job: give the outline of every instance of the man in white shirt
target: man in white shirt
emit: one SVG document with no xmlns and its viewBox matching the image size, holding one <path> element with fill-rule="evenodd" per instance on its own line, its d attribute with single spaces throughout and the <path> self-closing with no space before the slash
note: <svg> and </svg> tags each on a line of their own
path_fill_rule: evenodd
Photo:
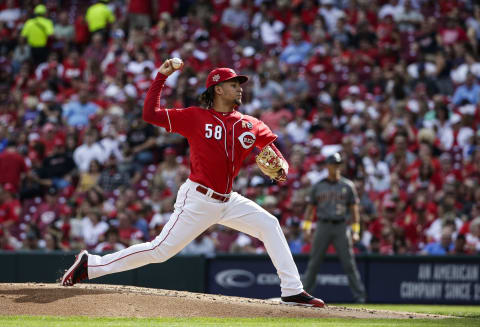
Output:
<svg viewBox="0 0 480 327">
<path fill-rule="evenodd" d="M 73 158 L 76 165 L 80 172 L 87 172 L 89 169 L 91 161 L 95 159 L 101 163 L 105 162 L 105 152 L 103 148 L 95 141 L 96 135 L 95 131 L 88 131 L 85 135 L 85 140 L 83 144 L 74 150 Z"/>
<path fill-rule="evenodd" d="M 341 10 L 335 7 L 334 6 L 334 0 L 322 0 L 321 2 L 321 6 L 319 10 L 319 14 L 322 15 L 325 20 L 328 30 L 331 33 L 335 31 L 337 24 L 337 20 L 341 17 L 345 17 L 345 13 Z"/>
</svg>

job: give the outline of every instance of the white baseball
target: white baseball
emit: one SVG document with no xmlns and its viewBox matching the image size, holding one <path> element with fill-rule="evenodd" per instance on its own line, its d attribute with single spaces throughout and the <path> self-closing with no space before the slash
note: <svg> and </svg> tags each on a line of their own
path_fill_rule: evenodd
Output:
<svg viewBox="0 0 480 327">
<path fill-rule="evenodd" d="M 171 61 L 172 67 L 175 69 L 179 69 L 181 66 L 183 62 L 182 61 L 180 58 L 173 58 Z"/>
</svg>

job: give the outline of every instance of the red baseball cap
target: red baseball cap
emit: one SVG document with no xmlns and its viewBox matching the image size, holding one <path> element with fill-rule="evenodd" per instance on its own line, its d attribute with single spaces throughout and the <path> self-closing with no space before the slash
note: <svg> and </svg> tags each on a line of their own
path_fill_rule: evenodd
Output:
<svg viewBox="0 0 480 327">
<path fill-rule="evenodd" d="M 227 68 L 217 68 L 213 70 L 212 70 L 209 74 L 206 81 L 206 87 L 207 89 L 212 86 L 216 85 L 222 82 L 232 79 L 237 78 L 240 84 L 242 84 L 248 81 L 248 77 L 243 75 L 237 75 L 235 71 L 233 69 Z"/>
</svg>

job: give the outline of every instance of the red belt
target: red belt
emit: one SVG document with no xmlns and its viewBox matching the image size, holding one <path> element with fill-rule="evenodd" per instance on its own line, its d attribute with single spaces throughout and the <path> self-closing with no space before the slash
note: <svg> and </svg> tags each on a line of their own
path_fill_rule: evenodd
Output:
<svg viewBox="0 0 480 327">
<path fill-rule="evenodd" d="M 214 192 L 210 195 L 209 196 L 212 198 L 218 200 L 222 202 L 227 202 L 229 201 L 229 197 L 224 196 Z M 198 185 L 195 190 L 203 194 L 208 195 L 208 190 L 207 188 L 201 185 Z"/>
</svg>

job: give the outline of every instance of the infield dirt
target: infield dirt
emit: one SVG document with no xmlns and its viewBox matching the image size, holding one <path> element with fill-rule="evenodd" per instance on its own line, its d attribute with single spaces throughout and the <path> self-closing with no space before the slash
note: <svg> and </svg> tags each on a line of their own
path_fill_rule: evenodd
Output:
<svg viewBox="0 0 480 327">
<path fill-rule="evenodd" d="M 78 284 L 73 287 L 64 287 L 57 284 L 23 283 L 24 284 L 7 283 L 0 285 L 0 315 L 39 315 L 62 316 L 117 317 L 278 317 L 301 318 L 360 318 L 433 319 L 446 318 L 443 316 L 427 314 L 409 313 L 378 310 L 348 308 L 339 306 L 329 306 L 323 309 L 288 306 L 275 301 L 244 298 L 196 293 L 125 286 L 90 284 Z"/>
</svg>

